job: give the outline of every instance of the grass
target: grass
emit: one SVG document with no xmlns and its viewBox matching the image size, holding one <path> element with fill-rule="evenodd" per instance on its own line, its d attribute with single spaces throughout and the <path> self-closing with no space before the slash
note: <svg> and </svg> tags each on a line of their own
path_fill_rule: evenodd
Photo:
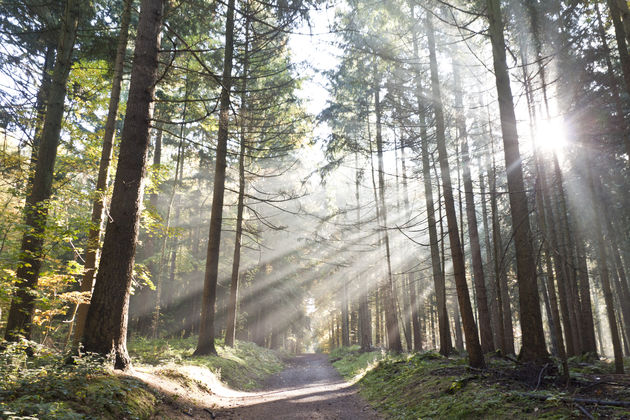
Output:
<svg viewBox="0 0 630 420">
<path fill-rule="evenodd" d="M 554 382 L 552 377 L 543 377 L 543 384 L 536 389 L 536 384 L 523 379 L 532 377 L 531 372 L 525 372 L 522 367 L 508 360 L 490 357 L 488 369 L 483 371 L 468 369 L 465 359 L 458 357 L 446 358 L 435 352 L 392 356 L 373 352 L 361 354 L 356 349 L 350 348 L 331 352 L 332 363 L 345 378 L 357 380 L 361 395 L 372 405 L 390 418 L 399 419 L 526 419 L 530 418 L 553 419 L 585 418 L 578 406 L 560 399 L 575 396 L 588 398 L 630 401 L 630 392 L 626 383 L 616 386 L 601 384 L 593 387 L 593 378 L 586 373 L 573 372 L 571 386 L 565 388 Z M 596 418 L 607 418 L 618 419 L 630 417 L 630 409 L 594 406 L 584 407 Z M 610 366 L 602 362 L 595 362 L 595 369 L 610 372 Z M 526 396 L 532 393 L 548 399 L 544 401 Z"/>
<path fill-rule="evenodd" d="M 216 341 L 218 356 L 192 356 L 196 342 L 196 338 L 165 340 L 135 339 L 128 344 L 130 354 L 134 363 L 156 366 L 161 366 L 169 364 L 180 365 L 193 365 L 207 368 L 216 374 L 220 380 L 236 390 L 251 390 L 259 388 L 263 380 L 269 376 L 282 370 L 283 364 L 277 352 L 259 347 L 253 343 L 237 341 L 235 348 L 224 346 L 221 340 Z"/>
</svg>

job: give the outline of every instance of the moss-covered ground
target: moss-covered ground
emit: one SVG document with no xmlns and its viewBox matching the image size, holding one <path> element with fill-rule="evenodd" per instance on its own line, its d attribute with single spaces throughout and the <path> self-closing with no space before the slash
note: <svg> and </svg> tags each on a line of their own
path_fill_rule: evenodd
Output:
<svg viewBox="0 0 630 420">
<path fill-rule="evenodd" d="M 616 407 L 579 401 L 584 399 L 630 403 L 630 377 L 626 375 L 611 375 L 611 364 L 600 361 L 592 363 L 576 360 L 571 363 L 571 378 L 568 385 L 558 379 L 551 366 L 540 369 L 528 368 L 508 359 L 489 356 L 487 370 L 477 370 L 467 367 L 464 357 L 446 358 L 435 352 L 430 352 L 408 355 L 388 355 L 379 351 L 368 353 L 361 353 L 354 347 L 331 352 L 332 363 L 346 379 L 356 381 L 363 397 L 389 418 L 400 419 L 570 419 L 587 418 L 630 419 L 630 407 Z"/>
<path fill-rule="evenodd" d="M 148 419 L 156 415 L 164 397 L 138 379 L 110 369 L 111 363 L 93 356 L 74 358 L 70 364 L 67 357 L 30 341 L 7 345 L 0 353 L 0 419 Z M 282 361 L 276 353 L 250 343 L 238 342 L 236 348 L 228 348 L 217 342 L 218 356 L 191 356 L 195 346 L 195 339 L 184 340 L 136 340 L 129 343 L 134 368 L 146 365 L 165 367 L 157 370 L 159 375 L 179 381 L 195 381 L 178 369 L 188 365 L 200 366 L 208 369 L 232 388 L 245 390 L 256 389 L 266 377 L 283 369 Z"/>
<path fill-rule="evenodd" d="M 159 402 L 159 396 L 140 381 L 125 375 L 115 374 L 107 368 L 103 360 L 93 357 L 74 358 L 74 363 L 70 363 L 62 355 L 31 342 L 23 342 L 10 345 L 0 353 L 0 418 L 16 419 L 147 419 L 153 415 Z M 31 355 L 27 355 L 26 348 Z"/>
</svg>

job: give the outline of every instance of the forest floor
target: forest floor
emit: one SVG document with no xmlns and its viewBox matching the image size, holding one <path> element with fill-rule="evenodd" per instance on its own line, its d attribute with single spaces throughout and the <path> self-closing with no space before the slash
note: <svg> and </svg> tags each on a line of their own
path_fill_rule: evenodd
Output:
<svg viewBox="0 0 630 420">
<path fill-rule="evenodd" d="M 533 370 L 509 358 L 487 355 L 488 369 L 480 370 L 468 368 L 466 358 L 458 354 L 446 358 L 433 351 L 410 354 L 391 354 L 379 349 L 363 353 L 356 346 L 334 350 L 331 354 L 305 354 L 293 356 L 258 347 L 252 343 L 239 342 L 236 347 L 227 347 L 217 340 L 218 355 L 192 356 L 194 338 L 182 340 L 132 340 L 129 345 L 134 367 L 130 372 L 112 371 L 102 359 L 87 355 L 68 364 L 67 356 L 30 342 L 12 344 L 0 353 L 0 418 L 15 419 L 244 419 L 401 419 L 523 419 L 527 418 L 568 419 L 630 419 L 630 375 L 613 375 L 610 360 L 570 359 L 571 374 L 569 382 L 560 380 L 553 364 Z M 630 370 L 630 358 L 625 369 Z"/>
<path fill-rule="evenodd" d="M 521 364 L 513 359 L 488 354 L 486 370 L 479 370 L 468 367 L 465 357 L 454 355 L 447 358 L 433 351 L 411 354 L 390 355 L 380 350 L 362 353 L 356 347 L 333 350 L 331 357 L 333 364 L 347 380 L 356 382 L 362 396 L 387 418 L 404 419 L 630 419 L 630 375 L 616 375 L 612 373 L 613 367 L 609 360 L 588 360 L 584 358 L 571 358 L 570 363 L 570 381 L 562 380 L 558 375 L 557 369 L 551 364 L 535 368 Z M 626 362 L 626 369 L 630 368 L 630 358 Z"/>
</svg>

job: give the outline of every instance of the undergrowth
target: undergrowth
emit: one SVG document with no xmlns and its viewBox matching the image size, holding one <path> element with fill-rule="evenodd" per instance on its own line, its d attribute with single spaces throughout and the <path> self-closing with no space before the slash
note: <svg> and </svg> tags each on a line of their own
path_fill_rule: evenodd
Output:
<svg viewBox="0 0 630 420">
<path fill-rule="evenodd" d="M 356 379 L 362 396 L 370 403 L 390 418 L 399 419 L 522 419 L 534 418 L 559 419 L 586 418 L 584 410 L 594 418 L 630 419 L 630 408 L 574 403 L 575 398 L 630 401 L 630 383 L 627 376 L 608 378 L 610 364 L 595 362 L 589 365 L 575 362 L 571 365 L 579 368 L 572 372 L 569 386 L 559 383 L 557 377 L 540 372 L 541 381 L 531 382 L 530 378 L 539 376 L 537 371 L 532 375 L 521 366 L 510 360 L 493 357 L 488 360 L 488 370 L 475 370 L 467 367 L 465 359 L 460 357 L 446 358 L 434 351 L 409 355 L 388 355 L 378 352 L 360 353 L 357 348 L 338 349 L 331 354 L 332 363 L 346 379 Z M 599 376 L 593 375 L 591 371 L 597 371 Z"/>
<path fill-rule="evenodd" d="M 164 339 L 134 339 L 128 345 L 130 354 L 135 363 L 145 364 L 155 366 L 162 366 L 171 363 L 177 365 L 192 365 L 206 367 L 217 375 L 221 381 L 235 389 L 244 390 L 252 390 L 260 387 L 263 380 L 269 376 L 282 370 L 283 364 L 277 352 L 263 348 L 249 342 L 237 341 L 235 348 L 224 346 L 222 340 L 216 340 L 217 356 L 192 356 L 196 343 L 196 337 L 185 339 L 168 340 Z"/>
<path fill-rule="evenodd" d="M 138 379 L 115 372 L 110 367 L 113 361 L 94 355 L 86 355 L 69 360 L 64 356 L 34 342 L 23 341 L 16 343 L 5 343 L 6 348 L 0 352 L 0 419 L 123 419 L 130 420 L 151 418 L 157 413 L 162 396 Z M 247 390 L 258 388 L 266 377 L 281 370 L 283 365 L 278 353 L 259 347 L 252 343 L 238 342 L 235 348 L 225 347 L 217 340 L 218 356 L 192 356 L 196 342 L 194 338 L 182 340 L 158 340 L 136 339 L 128 344 L 134 366 L 147 365 L 163 367 L 157 374 L 181 381 L 193 381 L 179 368 L 185 365 L 205 367 L 210 370 L 221 380 L 233 388 Z"/>
<path fill-rule="evenodd" d="M 379 362 L 388 356 L 386 352 L 378 349 L 368 352 L 361 352 L 358 344 L 350 347 L 341 347 L 330 352 L 330 360 L 339 373 L 348 381 L 355 381 L 359 379 Z"/>
<path fill-rule="evenodd" d="M 74 359 L 74 363 L 67 363 L 62 356 L 32 342 L 23 341 L 8 344 L 6 349 L 0 352 L 0 412 L 2 418 L 19 419 L 147 419 L 153 415 L 159 398 L 137 379 L 115 374 L 107 368 L 102 358 L 88 355 L 84 357 Z M 27 347 L 32 355 L 27 357 Z"/>
</svg>

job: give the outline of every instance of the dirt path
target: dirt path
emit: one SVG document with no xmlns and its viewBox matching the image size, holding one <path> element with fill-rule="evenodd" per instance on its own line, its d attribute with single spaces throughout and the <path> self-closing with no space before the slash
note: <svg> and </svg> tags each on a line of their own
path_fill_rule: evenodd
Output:
<svg viewBox="0 0 630 420">
<path fill-rule="evenodd" d="M 331 365 L 326 355 L 318 354 L 304 354 L 287 361 L 287 367 L 282 372 L 269 378 L 261 392 L 241 392 L 226 387 L 214 376 L 209 376 L 207 370 L 192 366 L 182 366 L 136 369 L 132 375 L 161 393 L 164 398 L 152 420 L 192 418 L 202 420 L 210 419 L 257 420 L 277 419 L 348 420 L 379 420 L 383 418 L 357 395 L 357 389 L 346 382 Z"/>
<path fill-rule="evenodd" d="M 216 412 L 217 418 L 246 420 L 251 419 L 326 419 L 369 420 L 381 418 L 357 394 L 356 388 L 345 382 L 329 362 L 327 356 L 319 354 L 303 354 L 292 359 L 284 371 L 270 378 L 262 392 L 230 397 L 220 397 L 219 406 L 224 407 Z"/>
</svg>

